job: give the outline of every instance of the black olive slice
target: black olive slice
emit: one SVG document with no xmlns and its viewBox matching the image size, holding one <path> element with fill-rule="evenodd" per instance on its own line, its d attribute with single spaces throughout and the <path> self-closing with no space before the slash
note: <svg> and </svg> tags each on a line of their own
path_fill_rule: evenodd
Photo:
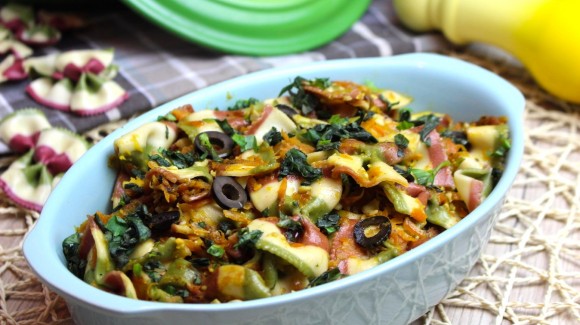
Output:
<svg viewBox="0 0 580 325">
<path fill-rule="evenodd" d="M 285 114 L 291 118 L 295 115 L 298 114 L 298 111 L 290 106 L 283 104 L 279 104 L 275 106 L 277 108 Z"/>
<path fill-rule="evenodd" d="M 236 182 L 234 178 L 227 176 L 219 176 L 214 179 L 212 186 L 212 190 L 213 196 L 217 204 L 224 209 L 238 208 L 242 208 L 244 204 L 248 201 L 248 196 L 244 189 L 240 184 Z"/>
<path fill-rule="evenodd" d="M 167 211 L 156 214 L 152 215 L 149 219 L 147 224 L 150 229 L 156 231 L 161 231 L 168 230 L 172 224 L 179 220 L 180 215 L 180 211 Z"/>
<path fill-rule="evenodd" d="M 224 133 L 216 131 L 206 131 L 198 134 L 195 139 L 194 143 L 197 150 L 206 153 L 210 153 L 206 147 L 201 143 L 200 136 L 202 134 L 206 134 L 210 142 L 214 147 L 216 152 L 220 158 L 224 158 L 230 155 L 234 147 L 234 142 L 229 136 Z"/>
<path fill-rule="evenodd" d="M 390 221 L 387 217 L 383 216 L 375 216 L 361 220 L 355 225 L 354 230 L 354 234 L 355 242 L 359 245 L 366 248 L 372 248 L 377 246 L 385 240 L 387 239 L 390 234 L 391 230 L 391 225 Z M 377 227 L 378 229 L 375 234 L 368 237 L 366 231 L 373 226 Z"/>
</svg>

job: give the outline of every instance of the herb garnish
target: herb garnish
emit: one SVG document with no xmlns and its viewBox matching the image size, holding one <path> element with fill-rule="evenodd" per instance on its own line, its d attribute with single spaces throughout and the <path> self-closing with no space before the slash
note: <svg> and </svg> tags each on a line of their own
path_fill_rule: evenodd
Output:
<svg viewBox="0 0 580 325">
<path fill-rule="evenodd" d="M 340 279 L 342 275 L 339 269 L 337 268 L 333 268 L 323 273 L 317 277 L 312 280 L 309 285 L 309 287 L 314 287 L 323 284 L 327 283 Z"/>
<path fill-rule="evenodd" d="M 240 146 L 241 152 L 244 152 L 250 150 L 257 150 L 257 143 L 256 139 L 254 135 L 245 135 L 237 134 L 237 133 L 232 136 L 231 137 L 234 142 Z"/>
<path fill-rule="evenodd" d="M 416 183 L 420 185 L 427 186 L 432 186 L 434 182 L 435 177 L 440 170 L 445 167 L 450 165 L 450 161 L 444 161 L 435 168 L 436 169 L 430 170 L 417 169 L 411 168 L 409 171 L 414 178 Z"/>
<path fill-rule="evenodd" d="M 428 114 L 430 115 L 424 115 L 417 119 L 418 122 L 423 122 L 423 127 L 419 133 L 421 141 L 422 141 L 428 146 L 432 145 L 431 144 L 430 139 L 428 136 L 439 124 L 441 120 L 440 118 L 432 114 Z"/>
<path fill-rule="evenodd" d="M 296 77 L 292 83 L 281 89 L 279 96 L 287 92 L 291 97 L 293 105 L 301 110 L 302 114 L 306 116 L 315 110 L 320 104 L 320 100 L 316 96 L 305 91 L 303 86 L 305 83 L 318 88 L 323 89 L 328 88 L 331 84 L 328 78 L 317 78 L 312 80 L 308 80 L 302 77 Z"/>
<path fill-rule="evenodd" d="M 222 246 L 214 244 L 213 244 L 207 249 L 207 253 L 215 257 L 220 258 L 225 254 L 225 250 Z"/>
<path fill-rule="evenodd" d="M 338 225 L 340 218 L 340 217 L 337 212 L 331 212 L 319 218 L 316 223 L 317 224 L 315 225 L 328 234 L 335 233 L 338 229 Z"/>
<path fill-rule="evenodd" d="M 226 134 L 229 136 L 231 136 L 236 133 L 236 132 L 226 119 L 223 120 L 215 119 L 216 122 L 224 132 Z"/>
<path fill-rule="evenodd" d="M 409 141 L 405 136 L 401 134 L 397 134 L 394 138 L 395 143 L 397 146 L 397 157 L 399 157 L 399 158 L 404 156 L 405 150 L 408 147 Z"/>
<path fill-rule="evenodd" d="M 254 230 L 250 231 L 246 228 L 242 228 L 238 234 L 239 240 L 234 246 L 235 249 L 246 248 L 252 248 L 256 245 L 255 244 L 260 238 L 262 236 L 263 232 L 259 230 Z"/>
<path fill-rule="evenodd" d="M 233 106 L 228 107 L 227 110 L 230 111 L 243 109 L 251 106 L 260 102 L 258 99 L 251 97 L 252 98 L 245 99 L 241 99 L 236 101 Z"/>
<path fill-rule="evenodd" d="M 321 124 L 309 129 L 302 135 L 305 139 L 305 140 L 315 144 L 317 151 L 333 150 L 338 148 L 341 140 L 349 138 L 354 139 L 368 143 L 377 143 L 378 141 L 370 133 L 360 126 L 359 120 L 352 122 L 346 118 L 342 118 L 338 115 L 334 115 L 329 120 L 330 124 Z"/>
<path fill-rule="evenodd" d="M 145 206 L 141 205 L 132 213 L 123 218 L 116 216 L 111 217 L 104 227 L 105 237 L 108 241 L 109 251 L 112 259 L 117 267 L 122 268 L 129 260 L 129 256 L 136 245 L 141 242 L 151 237 L 151 231 L 143 222 L 142 218 L 147 217 L 149 214 Z M 100 218 L 95 217 L 95 221 L 102 224 Z"/>
<path fill-rule="evenodd" d="M 81 279 L 83 278 L 87 262 L 85 259 L 81 259 L 79 255 L 80 239 L 80 234 L 75 232 L 74 234 L 68 237 L 63 241 L 62 245 L 63 251 L 67 264 L 67 269 L 71 271 L 74 275 Z"/>
<path fill-rule="evenodd" d="M 453 142 L 455 144 L 466 146 L 469 144 L 466 133 L 462 131 L 456 131 L 446 130 L 440 134 L 443 137 L 450 138 Z"/>
<path fill-rule="evenodd" d="M 280 181 L 284 176 L 293 175 L 300 176 L 304 178 L 303 185 L 309 185 L 314 181 L 322 176 L 322 170 L 318 168 L 315 168 L 309 165 L 307 161 L 307 156 L 301 151 L 295 148 L 291 148 L 293 149 L 288 150 L 283 159 L 281 165 L 278 177 Z"/>
<path fill-rule="evenodd" d="M 271 127 L 273 128 L 267 132 L 263 137 L 263 140 L 269 144 L 271 146 L 273 146 L 281 142 L 283 138 L 282 139 L 282 134 L 275 127 Z"/>
<path fill-rule="evenodd" d="M 212 160 L 219 162 L 223 160 L 219 156 L 219 155 L 212 144 L 206 132 L 198 134 L 198 137 L 202 146 L 206 149 L 210 156 Z"/>
<path fill-rule="evenodd" d="M 301 223 L 290 218 L 286 214 L 281 213 L 280 220 L 277 224 L 278 227 L 285 229 L 284 234 L 286 238 L 290 241 L 295 242 L 300 236 L 303 233 L 304 229 Z"/>
<path fill-rule="evenodd" d="M 498 145 L 497 144 L 496 148 L 491 154 L 492 157 L 500 158 L 505 156 L 511 147 L 511 144 L 509 138 L 505 137 L 506 136 L 500 134 L 500 135 L 497 141 Z"/>
</svg>

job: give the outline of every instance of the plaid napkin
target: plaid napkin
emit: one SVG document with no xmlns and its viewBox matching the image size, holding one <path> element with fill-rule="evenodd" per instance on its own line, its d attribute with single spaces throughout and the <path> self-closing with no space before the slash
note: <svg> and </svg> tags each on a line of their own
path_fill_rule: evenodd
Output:
<svg viewBox="0 0 580 325">
<path fill-rule="evenodd" d="M 119 107 L 104 114 L 88 117 L 83 117 L 46 108 L 32 100 L 24 90 L 29 81 L 13 82 L 0 85 L 0 117 L 22 108 L 35 107 L 43 109 L 52 125 L 64 127 L 80 133 L 105 123 L 129 117 L 137 113 L 148 110 L 177 97 L 218 82 L 255 71 L 288 64 L 346 58 L 389 56 L 406 52 L 439 51 L 452 47 L 439 33 L 413 34 L 399 25 L 390 1 L 375 0 L 360 20 L 354 24 L 350 30 L 329 44 L 314 50 L 285 56 L 265 57 L 252 57 L 220 53 L 183 40 L 154 25 L 135 13 L 122 7 L 116 7 L 114 11 L 97 13 L 89 17 L 88 27 L 64 34 L 63 39 L 54 47 L 44 49 L 34 54 L 39 55 L 75 49 L 100 48 L 115 48 L 114 63 L 120 67 L 120 73 L 115 79 L 130 95 L 129 99 Z M 0 154 L 8 152 L 8 148 L 0 141 Z"/>
</svg>

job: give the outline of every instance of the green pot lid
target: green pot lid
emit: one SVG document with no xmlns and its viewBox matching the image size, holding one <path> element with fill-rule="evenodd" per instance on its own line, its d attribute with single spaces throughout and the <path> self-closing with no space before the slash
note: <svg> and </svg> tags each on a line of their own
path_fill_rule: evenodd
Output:
<svg viewBox="0 0 580 325">
<path fill-rule="evenodd" d="M 367 9 L 371 0 L 193 0 L 122 0 L 128 5 L 158 25 L 186 39 L 224 52 L 251 55 L 279 55 L 300 52 L 326 44 L 346 31 Z"/>
</svg>

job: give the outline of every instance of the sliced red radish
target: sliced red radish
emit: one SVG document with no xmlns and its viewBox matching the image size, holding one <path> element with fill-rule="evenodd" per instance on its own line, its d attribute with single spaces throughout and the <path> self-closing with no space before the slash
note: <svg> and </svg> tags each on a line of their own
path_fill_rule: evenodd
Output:
<svg viewBox="0 0 580 325">
<path fill-rule="evenodd" d="M 16 111 L 4 117 L 0 122 L 0 139 L 7 144 L 11 150 L 19 153 L 23 153 L 36 146 L 36 144 L 40 131 L 52 127 L 43 112 L 37 109 L 28 108 Z"/>
<path fill-rule="evenodd" d="M 67 111 L 69 110 L 73 91 L 73 86 L 71 81 L 67 79 L 62 79 L 55 82 L 49 78 L 44 77 L 35 80 L 27 86 L 26 91 L 34 100 L 44 105 L 58 110 Z"/>
</svg>

